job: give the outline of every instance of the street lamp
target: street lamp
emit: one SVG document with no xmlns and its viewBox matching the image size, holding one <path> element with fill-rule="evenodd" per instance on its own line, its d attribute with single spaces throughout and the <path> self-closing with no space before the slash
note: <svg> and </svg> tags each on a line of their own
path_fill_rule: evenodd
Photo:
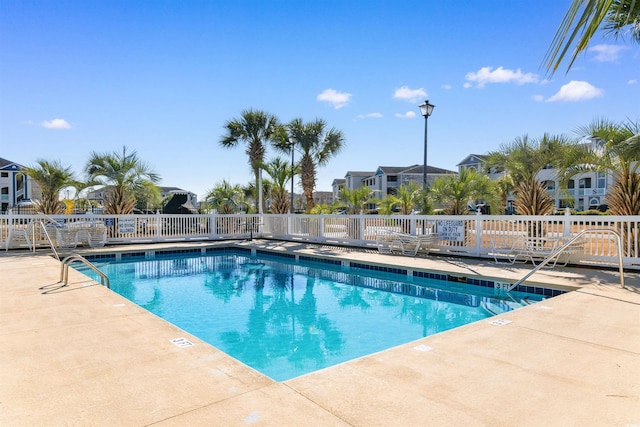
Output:
<svg viewBox="0 0 640 427">
<path fill-rule="evenodd" d="M 297 142 L 295 136 L 292 135 L 290 138 L 291 150 L 291 183 L 290 206 L 290 213 L 293 214 L 294 212 L 294 176 L 295 172 L 294 159 L 294 150 L 296 142 Z"/>
<path fill-rule="evenodd" d="M 431 104 L 426 99 L 423 104 L 419 105 L 420 110 L 425 119 L 424 144 L 423 180 L 424 206 L 423 208 L 426 215 L 426 210 L 427 178 L 427 128 L 428 118 L 432 113 L 435 106 Z"/>
</svg>

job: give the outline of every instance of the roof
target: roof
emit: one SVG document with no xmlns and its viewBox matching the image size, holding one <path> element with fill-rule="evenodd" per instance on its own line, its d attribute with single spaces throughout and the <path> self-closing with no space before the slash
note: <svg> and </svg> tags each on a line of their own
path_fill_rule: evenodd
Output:
<svg viewBox="0 0 640 427">
<path fill-rule="evenodd" d="M 435 167 L 433 166 L 427 166 L 427 174 L 456 174 L 458 172 Z M 422 174 L 424 170 L 423 165 L 417 165 L 412 167 L 401 172 L 401 173 L 406 174 Z"/>
<path fill-rule="evenodd" d="M 395 166 L 379 166 L 376 172 L 377 175 L 381 174 L 380 172 L 384 173 L 385 174 L 396 174 L 401 173 L 408 169 L 413 168 L 420 165 L 413 165 L 409 166 L 401 166 L 403 167 Z"/>
<path fill-rule="evenodd" d="M 484 162 L 484 161 L 488 156 L 489 155 L 475 154 L 471 154 L 464 158 L 459 164 L 458 162 L 457 166 L 458 166 L 470 164 L 475 164 Z"/>
<path fill-rule="evenodd" d="M 364 177 L 362 176 L 367 177 L 375 175 L 375 172 L 367 171 L 348 171 L 345 175 L 345 177 L 350 176 L 354 177 L 355 176 Z"/>
<path fill-rule="evenodd" d="M 19 169 L 23 168 L 23 166 L 15 162 L 2 158 L 0 158 L 0 169 Z M 17 167 L 12 168 L 11 165 L 15 165 Z"/>
</svg>

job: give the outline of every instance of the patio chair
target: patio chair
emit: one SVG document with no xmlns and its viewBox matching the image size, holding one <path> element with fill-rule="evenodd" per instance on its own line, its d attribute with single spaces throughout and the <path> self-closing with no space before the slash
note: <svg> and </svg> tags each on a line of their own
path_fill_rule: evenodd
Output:
<svg viewBox="0 0 640 427">
<path fill-rule="evenodd" d="M 384 254 L 391 254 L 395 253 L 402 252 L 402 246 L 399 237 L 399 233 L 383 229 L 376 230 L 376 241 L 379 253 Z"/>
<path fill-rule="evenodd" d="M 67 227 L 61 227 L 56 229 L 56 239 L 58 247 L 62 249 L 73 249 L 77 247 L 78 241 L 78 230 L 73 228 Z"/>
<path fill-rule="evenodd" d="M 107 227 L 102 223 L 93 223 L 90 227 L 86 229 L 88 244 L 91 248 L 102 247 L 106 244 L 107 236 Z"/>
<path fill-rule="evenodd" d="M 522 234 L 514 234 L 516 235 L 500 236 L 504 238 L 498 239 L 498 235 L 490 235 L 490 250 L 489 255 L 492 255 L 496 264 L 514 264 L 517 262 L 526 262 L 529 257 L 529 251 L 526 239 Z"/>
<path fill-rule="evenodd" d="M 28 223 L 20 223 L 10 224 L 9 226 L 7 238 L 5 244 L 5 251 L 8 251 L 13 242 L 14 246 L 22 246 L 24 243 L 31 251 L 32 247 L 32 244 L 30 236 L 33 230 L 33 222 L 29 221 Z"/>
<path fill-rule="evenodd" d="M 418 250 L 418 252 L 428 255 L 432 249 L 436 246 L 440 239 L 439 235 L 436 233 L 430 233 L 422 236 L 418 236 L 420 244 Z"/>
</svg>

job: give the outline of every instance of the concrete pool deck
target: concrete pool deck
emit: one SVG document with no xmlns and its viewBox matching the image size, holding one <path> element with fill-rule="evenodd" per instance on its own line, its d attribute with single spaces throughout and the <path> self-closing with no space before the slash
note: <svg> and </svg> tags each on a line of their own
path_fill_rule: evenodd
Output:
<svg viewBox="0 0 640 427">
<path fill-rule="evenodd" d="M 481 321 L 280 383 L 275 382 L 73 270 L 68 287 L 59 287 L 60 263 L 49 255 L 15 251 L 0 254 L 0 426 L 64 425 L 179 426 L 185 425 L 364 426 L 456 425 L 475 426 L 592 426 L 640 426 L 640 272 L 625 272 L 626 289 L 620 289 L 617 270 L 564 268 L 546 269 L 531 277 L 533 283 L 578 290 L 498 316 L 501 322 Z M 262 241 L 238 243 L 267 249 L 450 272 L 455 275 L 472 275 L 517 280 L 530 271 L 532 265 L 502 266 L 482 260 L 433 256 L 413 258 L 305 244 Z M 89 251 L 104 252 L 144 250 L 143 246 L 133 245 Z M 181 348 L 170 340 L 185 338 L 194 345 Z M 183 242 L 170 247 L 199 247 L 212 244 Z M 151 245 L 156 250 L 168 245 Z"/>
</svg>

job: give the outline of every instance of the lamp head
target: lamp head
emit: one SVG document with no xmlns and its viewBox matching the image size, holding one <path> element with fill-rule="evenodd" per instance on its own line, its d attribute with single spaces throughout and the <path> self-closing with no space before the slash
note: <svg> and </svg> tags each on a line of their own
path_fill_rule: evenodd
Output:
<svg viewBox="0 0 640 427">
<path fill-rule="evenodd" d="M 421 113 L 424 117 L 428 117 L 431 115 L 435 105 L 430 104 L 428 100 L 426 100 L 423 104 L 419 105 L 419 106 Z"/>
</svg>

